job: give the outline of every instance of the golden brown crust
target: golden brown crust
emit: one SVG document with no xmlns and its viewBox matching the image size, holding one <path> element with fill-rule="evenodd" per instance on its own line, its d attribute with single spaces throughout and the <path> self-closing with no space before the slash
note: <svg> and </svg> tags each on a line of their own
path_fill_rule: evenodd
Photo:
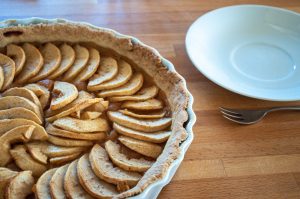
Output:
<svg viewBox="0 0 300 199">
<path fill-rule="evenodd" d="M 180 152 L 179 148 L 181 142 L 187 138 L 187 133 L 184 127 L 184 123 L 188 120 L 188 115 L 186 111 L 189 99 L 184 80 L 180 75 L 165 65 L 166 60 L 162 60 L 160 56 L 153 49 L 133 40 L 130 37 L 116 36 L 115 32 L 107 30 L 95 28 L 81 23 L 77 23 L 63 22 L 65 23 L 44 24 L 40 24 L 21 26 L 22 25 L 0 29 L 0 47 L 3 47 L 10 43 L 27 42 L 50 42 L 55 41 L 76 42 L 92 42 L 104 48 L 112 49 L 123 57 L 136 65 L 141 67 L 153 80 L 165 94 L 168 100 L 169 105 L 173 114 L 172 128 L 172 133 L 162 153 L 158 158 L 154 165 L 148 170 L 136 186 L 116 196 L 122 198 L 139 194 L 149 185 L 163 178 L 172 162 L 179 156 Z M 2 33 L 9 31 L 20 31 L 24 33 L 17 37 L 4 37 Z"/>
</svg>

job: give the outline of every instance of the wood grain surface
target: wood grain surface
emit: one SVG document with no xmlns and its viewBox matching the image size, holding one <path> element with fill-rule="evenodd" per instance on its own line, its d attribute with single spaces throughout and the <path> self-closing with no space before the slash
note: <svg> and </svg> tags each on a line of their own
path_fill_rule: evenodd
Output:
<svg viewBox="0 0 300 199">
<path fill-rule="evenodd" d="M 111 28 L 123 33 L 131 35 L 156 48 L 164 56 L 173 62 L 177 70 L 187 81 L 189 89 L 195 98 L 194 109 L 198 118 L 194 128 L 195 138 L 174 178 L 169 185 L 164 188 L 159 198 L 270 198 L 300 198 L 300 112 L 273 113 L 261 122 L 255 125 L 247 126 L 242 126 L 231 123 L 223 118 L 218 111 L 219 106 L 242 108 L 256 108 L 291 104 L 300 106 L 300 102 L 293 102 L 285 103 L 264 101 L 247 98 L 227 91 L 211 82 L 195 69 L 186 54 L 184 41 L 186 32 L 191 23 L 200 16 L 209 11 L 220 7 L 237 4 L 260 4 L 276 6 L 300 12 L 300 0 L 213 0 L 209 1 L 203 0 L 155 0 L 151 1 L 133 0 L 68 0 L 27 0 L 21 1 L 13 0 L 0 0 L 0 19 L 29 17 L 34 16 L 52 18 L 58 17 L 89 22 L 95 25 Z"/>
</svg>

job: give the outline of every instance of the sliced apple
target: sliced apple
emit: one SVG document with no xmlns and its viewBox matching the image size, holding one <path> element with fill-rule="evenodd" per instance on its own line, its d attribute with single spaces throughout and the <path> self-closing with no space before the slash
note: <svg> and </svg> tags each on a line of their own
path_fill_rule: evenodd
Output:
<svg viewBox="0 0 300 199">
<path fill-rule="evenodd" d="M 45 79 L 38 81 L 37 84 L 44 87 L 49 91 L 51 91 L 52 90 L 54 85 L 54 81 L 49 79 Z"/>
<path fill-rule="evenodd" d="M 26 145 L 26 146 L 29 152 L 34 156 L 34 154 L 42 153 L 43 154 L 47 157 L 51 158 L 56 157 L 58 157 L 70 155 L 74 153 L 80 153 L 86 150 L 85 149 L 84 147 L 68 147 L 58 146 L 45 142 L 31 142 L 27 144 Z M 47 164 L 47 161 L 46 162 Z"/>
<path fill-rule="evenodd" d="M 50 186 L 50 191 L 52 198 L 57 199 L 62 199 L 66 198 L 65 192 L 64 189 L 64 178 L 66 173 L 69 166 L 69 164 L 67 164 L 63 166 L 58 168 L 52 176 L 52 177 L 49 184 Z"/>
<path fill-rule="evenodd" d="M 55 81 L 53 90 L 52 91 L 52 99 L 50 105 L 50 109 L 52 110 L 56 110 L 61 108 L 64 107 L 69 104 L 73 101 L 78 97 L 78 91 L 76 87 L 72 84 L 66 82 L 56 81 Z"/>
<path fill-rule="evenodd" d="M 120 134 L 137 139 L 151 142 L 156 143 L 162 143 L 166 141 L 169 137 L 171 135 L 171 131 L 160 131 L 152 133 L 147 133 L 140 131 L 134 130 L 120 125 L 116 123 L 114 123 L 113 126 L 114 129 Z"/>
<path fill-rule="evenodd" d="M 5 181 L 10 179 L 17 175 L 19 173 L 16 171 L 14 171 L 8 168 L 4 167 L 0 167 L 0 193 L 2 193 L 3 189 L 1 189 L 5 187 L 1 186 L 4 184 L 1 184 L 5 182 Z"/>
<path fill-rule="evenodd" d="M 66 147 L 51 145 L 50 144 L 47 148 L 47 150 L 45 152 L 46 155 L 51 158 L 58 157 L 66 156 L 71 155 L 77 153 L 81 153 L 85 151 L 85 148 L 83 147 Z"/>
<path fill-rule="evenodd" d="M 99 98 L 94 98 L 89 94 L 84 94 L 87 92 L 83 91 L 80 91 L 77 98 L 72 102 L 66 106 L 58 110 L 47 110 L 46 113 L 46 120 L 49 122 L 53 122 L 53 121 L 62 117 L 67 116 L 74 112 L 82 110 L 88 107 L 101 101 L 103 99 Z"/>
<path fill-rule="evenodd" d="M 29 152 L 33 159 L 34 159 L 39 162 L 43 164 L 47 164 L 48 158 L 46 154 L 45 155 L 45 151 L 46 149 L 48 144 L 45 142 L 31 142 L 25 145 L 28 152 Z"/>
<path fill-rule="evenodd" d="M 46 117 L 50 117 L 61 113 L 62 112 L 67 111 L 75 106 L 77 106 L 81 104 L 79 103 L 86 102 L 86 100 L 93 99 L 94 97 L 93 95 L 83 90 L 78 92 L 78 97 L 73 101 L 71 103 L 64 107 L 59 110 L 53 110 L 49 109 L 45 111 L 45 113 Z M 72 110 L 69 114 L 74 112 L 76 111 L 78 111 L 76 108 L 75 111 L 72 108 Z M 102 99 L 98 101 L 100 101 L 103 99 L 101 98 Z"/>
<path fill-rule="evenodd" d="M 61 55 L 61 61 L 58 68 L 47 77 L 50 79 L 54 79 L 60 76 L 70 68 L 74 62 L 75 58 L 75 52 L 73 48 L 69 45 L 64 43 L 65 44 L 60 45 L 59 48 Z"/>
<path fill-rule="evenodd" d="M 22 69 L 24 65 L 26 57 L 25 54 L 24 50 L 19 46 L 14 44 L 9 44 L 8 46 L 7 44 L 6 55 L 9 57 L 15 62 L 15 75 L 19 74 L 19 73 Z"/>
<path fill-rule="evenodd" d="M 40 162 L 40 163 L 47 164 L 48 158 L 52 158 L 66 156 L 71 155 L 74 153 L 80 153 L 84 151 L 85 149 L 82 147 L 68 147 L 58 146 L 44 142 L 31 142 L 25 145 L 27 146 L 28 151 L 34 159 Z"/>
<path fill-rule="evenodd" d="M 135 117 L 133 118 L 146 119 L 154 119 L 163 118 L 165 116 L 166 112 L 166 111 L 154 112 L 156 113 L 151 112 L 151 114 L 139 114 L 126 109 L 124 110 L 120 110 L 118 111 L 128 116 Z"/>
<path fill-rule="evenodd" d="M 162 130 L 170 126 L 172 122 L 172 118 L 149 119 L 145 120 L 137 119 L 123 114 L 123 113 L 115 111 L 108 111 L 108 116 L 110 120 L 124 126 L 132 129 L 141 131 L 146 132 L 154 132 Z"/>
<path fill-rule="evenodd" d="M 53 125 L 61 128 L 65 130 L 81 133 L 100 132 L 105 132 L 109 130 L 109 126 L 108 121 L 102 118 L 99 118 L 91 120 L 82 120 L 74 118 L 68 117 L 62 117 L 64 118 L 60 118 L 54 121 Z"/>
<path fill-rule="evenodd" d="M 12 88 L 11 88 L 2 93 L 2 96 L 16 96 L 23 97 L 29 100 L 38 105 L 39 104 L 39 100 L 36 94 L 31 89 L 24 87 L 14 87 Z M 41 92 L 43 92 L 42 90 Z"/>
<path fill-rule="evenodd" d="M 75 79 L 76 82 L 81 82 L 87 80 L 96 72 L 100 62 L 100 56 L 99 51 L 93 48 L 88 48 L 89 54 L 89 59 L 86 65 L 83 69 Z"/>
<path fill-rule="evenodd" d="M 106 133 L 102 132 L 98 133 L 79 133 L 65 130 L 57 128 L 54 126 L 50 124 L 48 124 L 46 128 L 47 133 L 51 135 L 67 138 L 73 139 L 76 140 L 86 140 L 97 141 L 101 141 L 105 140 L 106 136 Z"/>
<path fill-rule="evenodd" d="M 50 117 L 46 118 L 46 121 L 51 122 L 52 122 L 57 119 L 73 114 L 80 111 L 85 108 L 97 103 L 100 102 L 100 98 L 95 98 L 93 99 L 87 99 L 83 101 L 78 102 L 77 104 L 72 107 L 68 106 L 65 106 L 70 109 L 68 109 Z"/>
<path fill-rule="evenodd" d="M 46 43 L 46 44 L 41 46 L 40 51 L 44 60 L 44 63 L 41 69 L 34 77 L 30 78 L 29 82 L 36 82 L 40 80 L 45 78 L 53 72 L 59 67 L 61 60 L 61 55 L 60 51 L 54 44 L 50 43 Z"/>
<path fill-rule="evenodd" d="M 23 119 L 30 120 L 37 123 L 37 124 L 42 125 L 43 122 L 42 121 L 35 113 L 29 110 L 22 107 L 16 107 L 14 108 L 7 109 L 3 110 L 0 110 L 0 119 Z"/>
<path fill-rule="evenodd" d="M 105 148 L 110 158 L 114 164 L 125 170 L 130 171 L 144 172 L 148 170 L 152 165 L 154 162 L 143 159 L 130 159 L 125 155 L 120 152 L 120 145 L 119 145 L 116 143 L 109 140 L 110 141 L 105 142 Z"/>
<path fill-rule="evenodd" d="M 162 109 L 164 107 L 162 102 L 160 100 L 154 99 L 148 99 L 150 100 L 135 102 L 137 101 L 127 101 L 123 103 L 121 107 L 124 108 L 132 109 L 137 110 L 155 110 Z"/>
<path fill-rule="evenodd" d="M 39 98 L 42 108 L 44 109 L 49 105 L 50 101 L 50 92 L 46 92 L 45 95 L 41 95 Z"/>
<path fill-rule="evenodd" d="M 142 87 L 143 83 L 143 76 L 141 73 L 137 73 L 132 76 L 132 77 L 127 83 L 119 87 L 107 90 L 102 91 L 97 94 L 99 97 L 103 97 L 118 96 L 128 95 L 132 95 L 135 93 Z"/>
<path fill-rule="evenodd" d="M 102 58 L 101 59 L 100 64 L 98 68 L 97 73 L 92 76 L 89 81 L 88 86 L 88 90 L 90 86 L 91 87 L 98 85 L 106 81 L 110 80 L 117 75 L 118 70 L 118 66 L 117 62 L 114 58 L 110 57 L 104 57 Z"/>
<path fill-rule="evenodd" d="M 78 111 L 74 112 L 70 114 L 69 113 L 69 117 L 77 119 L 81 119 L 81 111 Z"/>
<path fill-rule="evenodd" d="M 103 112 L 91 111 L 86 111 L 82 113 L 81 118 L 82 119 L 95 119 L 100 117 L 102 113 Z"/>
<path fill-rule="evenodd" d="M 28 142 L 30 139 L 35 128 L 33 125 L 22 125 L 24 126 L 19 126 L 12 129 L 3 134 L 0 138 L 0 151 L 1 155 L 0 162 L 0 166 L 4 166 L 8 164 L 12 159 L 12 157 L 9 151 L 10 151 L 11 145 L 18 142 Z"/>
<path fill-rule="evenodd" d="M 0 67 L 0 89 L 1 89 L 4 83 L 4 71 L 2 67 Z"/>
<path fill-rule="evenodd" d="M 5 195 L 6 188 L 9 183 L 18 173 L 18 172 L 12 170 L 4 167 L 0 167 L 0 199 L 4 199 Z"/>
<path fill-rule="evenodd" d="M 74 118 L 80 119 L 81 117 L 81 111 L 77 111 L 70 114 L 70 116 Z"/>
<path fill-rule="evenodd" d="M 0 67 L 2 67 L 4 75 L 4 82 L 1 88 L 1 92 L 2 91 L 8 88 L 12 82 L 14 78 L 15 74 L 15 62 L 9 57 L 5 55 L 0 53 Z"/>
<path fill-rule="evenodd" d="M 73 146 L 83 146 L 87 147 L 93 145 L 93 142 L 88 140 L 84 140 L 70 139 L 62 137 L 55 136 L 51 135 L 49 135 L 48 141 L 53 144 L 60 146 L 72 147 Z"/>
<path fill-rule="evenodd" d="M 159 89 L 155 86 L 149 86 L 151 87 L 146 87 L 141 89 L 137 94 L 133 95 L 121 96 L 117 96 L 111 97 L 110 96 L 109 101 L 113 102 L 128 101 L 143 101 L 148 100 L 155 97 L 158 93 Z"/>
<path fill-rule="evenodd" d="M 89 57 L 89 53 L 88 49 L 84 47 L 77 44 L 73 47 L 75 51 L 75 58 L 74 62 L 70 68 L 65 72 L 63 77 L 63 81 L 72 81 L 76 75 L 78 75 L 80 71 L 84 68 L 88 61 Z"/>
<path fill-rule="evenodd" d="M 0 110 L 2 110 L 17 107 L 22 107 L 29 110 L 34 112 L 40 119 L 42 119 L 42 115 L 38 106 L 29 100 L 23 97 L 15 96 L 8 96 L 0 98 Z"/>
<path fill-rule="evenodd" d="M 104 101 L 102 100 L 98 103 L 92 104 L 92 105 L 84 109 L 84 111 L 102 112 L 101 113 L 104 111 L 108 109 L 109 105 L 109 101 Z"/>
<path fill-rule="evenodd" d="M 37 97 L 39 97 L 44 94 L 45 94 L 45 90 L 47 90 L 49 92 L 47 88 L 36 83 L 30 83 L 32 84 L 28 84 L 23 87 L 24 88 L 26 88 L 34 92 Z"/>
<path fill-rule="evenodd" d="M 28 195 L 32 193 L 32 188 L 34 184 L 34 178 L 31 171 L 24 171 L 20 172 L 11 180 L 7 186 L 5 196 L 5 198 L 10 199 L 25 199 Z"/>
<path fill-rule="evenodd" d="M 22 45 L 22 47 L 25 53 L 25 57 L 26 57 L 25 63 L 21 71 L 15 79 L 16 79 L 16 82 L 21 84 L 26 82 L 27 81 L 32 77 L 36 75 L 41 69 L 44 63 L 43 58 L 40 52 L 34 45 L 27 43 L 26 43 Z"/>
<path fill-rule="evenodd" d="M 97 198 L 111 198 L 117 195 L 118 193 L 115 186 L 111 185 L 112 184 L 107 183 L 96 176 L 93 171 L 90 163 L 88 154 L 84 154 L 79 160 L 77 166 L 78 178 L 80 183 L 87 192 L 91 195 Z"/>
<path fill-rule="evenodd" d="M 160 145 L 140 140 L 125 136 L 120 136 L 118 139 L 121 143 L 132 150 L 137 152 L 148 157 L 157 158 L 161 153 L 163 149 Z"/>
<path fill-rule="evenodd" d="M 8 179 L 13 177 L 17 175 L 19 173 L 16 171 L 14 171 L 8 168 L 4 167 L 0 167 L 0 183 L 4 182 L 2 180 Z"/>
<path fill-rule="evenodd" d="M 97 91 L 101 90 L 110 89 L 122 86 L 128 82 L 132 75 L 132 69 L 130 65 L 126 62 L 124 60 L 120 60 L 118 63 L 119 66 L 117 75 L 111 79 L 100 84 L 93 86 L 89 86 L 86 88 L 90 91 Z"/>
<path fill-rule="evenodd" d="M 52 166 L 60 166 L 67 163 L 72 161 L 77 158 L 81 155 L 81 152 L 78 152 L 68 155 L 56 157 L 50 158 L 49 161 Z"/>
<path fill-rule="evenodd" d="M 74 160 L 69 166 L 66 172 L 64 179 L 64 187 L 65 193 L 67 196 L 67 198 L 76 198 L 89 199 L 93 199 L 93 197 L 89 195 L 81 185 L 80 185 L 78 177 L 77 168 L 78 160 Z"/>
<path fill-rule="evenodd" d="M 56 172 L 57 168 L 55 168 L 47 171 L 39 178 L 35 186 L 34 193 L 35 191 L 36 198 L 41 199 L 51 199 L 50 187 L 49 183 L 50 184 L 51 179 L 55 172 Z"/>
<path fill-rule="evenodd" d="M 39 99 L 40 103 L 42 107 L 43 110 L 47 105 L 48 105 L 50 97 L 50 93 L 49 90 L 45 87 L 38 84 L 28 84 L 23 88 L 26 88 L 34 92 Z"/>
<path fill-rule="evenodd" d="M 0 167 L 0 192 L 1 196 L 2 196 L 4 192 L 3 192 L 5 188 L 5 186 L 2 186 L 5 184 L 12 178 L 16 176 L 19 173 L 16 171 L 14 171 L 8 168 L 4 167 Z"/>
<path fill-rule="evenodd" d="M 48 136 L 48 135 L 44 128 L 38 124 L 30 120 L 24 119 L 3 119 L 1 120 L 0 121 L 0 136 L 12 129 L 23 125 L 31 125 L 35 126 L 35 128 L 31 137 L 32 140 L 36 140 L 43 141 L 47 140 Z"/>
<path fill-rule="evenodd" d="M 100 145 L 96 144 L 97 145 L 94 145 L 89 155 L 89 160 L 93 171 L 98 177 L 107 182 L 110 183 L 117 185 L 123 182 L 124 182 L 129 185 L 132 186 L 136 185 L 139 180 L 142 176 L 139 173 L 135 172 L 126 171 L 117 167 L 114 166 L 112 162 L 111 162 L 107 153 Z"/>
<path fill-rule="evenodd" d="M 15 161 L 16 165 L 21 169 L 24 170 L 28 170 L 32 171 L 33 175 L 38 177 L 39 176 L 43 174 L 47 169 L 47 166 L 38 162 L 31 157 L 29 153 L 26 152 L 26 149 L 24 145 L 19 145 L 14 148 L 10 150 L 11 155 Z"/>
<path fill-rule="evenodd" d="M 38 106 L 39 109 L 42 114 L 43 110 L 40 102 L 39 99 L 35 93 L 31 90 L 27 88 L 23 87 L 14 87 L 7 90 L 3 93 L 2 92 L 2 96 L 16 96 L 23 97 L 31 101 Z"/>
</svg>

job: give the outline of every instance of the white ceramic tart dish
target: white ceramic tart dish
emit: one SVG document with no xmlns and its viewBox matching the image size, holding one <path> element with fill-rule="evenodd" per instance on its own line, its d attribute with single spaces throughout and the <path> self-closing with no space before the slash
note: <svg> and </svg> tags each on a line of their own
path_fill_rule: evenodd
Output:
<svg viewBox="0 0 300 199">
<path fill-rule="evenodd" d="M 185 80 L 176 71 L 172 63 L 161 56 L 155 49 L 144 44 L 136 38 L 118 33 L 109 29 L 97 27 L 87 23 L 57 19 L 27 18 L 29 19 L 12 19 L 0 22 L 0 83 L 1 92 L 0 105 L 0 144 L 6 157 L 0 159 L 0 173 L 5 179 L 1 181 L 0 194 L 16 194 L 14 188 L 25 189 L 32 186 L 34 177 L 35 181 L 32 189 L 37 198 L 56 198 L 63 195 L 73 198 L 84 195 L 88 198 L 156 198 L 164 186 L 170 182 L 193 139 L 192 127 L 197 119 L 192 109 L 193 98 L 187 89 Z M 19 182 L 17 177 L 24 175 L 30 180 L 30 184 Z M 23 198 L 27 193 L 23 192 L 18 198 Z"/>
</svg>

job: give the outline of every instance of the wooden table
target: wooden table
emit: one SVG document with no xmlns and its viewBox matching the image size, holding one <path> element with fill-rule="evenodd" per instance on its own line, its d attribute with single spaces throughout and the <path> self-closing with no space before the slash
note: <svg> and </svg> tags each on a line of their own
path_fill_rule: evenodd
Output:
<svg viewBox="0 0 300 199">
<path fill-rule="evenodd" d="M 160 198 L 295 198 L 300 198 L 300 114 L 296 112 L 288 112 L 284 114 L 274 113 L 258 124 L 250 126 L 239 126 L 223 119 L 218 111 L 219 106 L 231 107 L 252 108 L 292 104 L 300 106 L 300 102 L 289 103 L 269 102 L 252 99 L 232 93 L 216 85 L 207 79 L 194 68 L 187 56 L 184 45 L 185 35 L 188 28 L 195 19 L 209 11 L 224 6 L 247 3 L 256 3 L 286 8 L 300 12 L 300 0 L 229 0 L 225 1 L 221 0 L 206 1 L 202 0 L 185 1 L 165 0 L 154 1 L 128 0 L 97 0 L 42 0 L 38 1 L 30 0 L 22 1 L 0 0 L 0 19 L 13 18 L 19 18 L 35 16 L 50 18 L 62 17 L 73 20 L 86 21 L 97 25 L 111 28 L 123 33 L 132 35 L 139 38 L 144 42 L 158 49 L 161 54 L 173 62 L 177 70 L 187 80 L 189 88 L 195 98 L 194 109 L 198 118 L 197 122 L 194 128 L 195 138 L 181 166 L 173 180 L 160 194 Z"/>
</svg>

